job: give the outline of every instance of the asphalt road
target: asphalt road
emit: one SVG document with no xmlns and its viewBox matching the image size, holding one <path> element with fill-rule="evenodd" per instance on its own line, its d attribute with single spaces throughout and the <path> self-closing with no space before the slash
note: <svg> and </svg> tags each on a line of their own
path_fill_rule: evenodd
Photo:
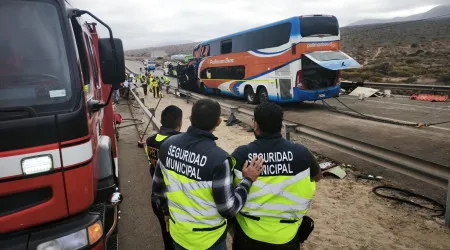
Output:
<svg viewBox="0 0 450 250">
<path fill-rule="evenodd" d="M 148 161 L 142 148 L 137 147 L 138 135 L 135 126 L 131 126 L 119 129 L 119 133 L 120 137 L 118 141 L 119 155 L 119 166 L 121 191 L 124 197 L 124 202 L 120 205 L 121 213 L 121 219 L 119 222 L 119 249 L 126 250 L 163 249 L 163 243 L 159 224 L 151 208 L 151 178 L 148 169 Z M 120 105 L 116 106 L 116 111 L 120 113 L 123 118 L 132 118 L 128 106 L 124 100 L 120 100 Z M 122 125 L 132 124 L 124 121 Z"/>
</svg>

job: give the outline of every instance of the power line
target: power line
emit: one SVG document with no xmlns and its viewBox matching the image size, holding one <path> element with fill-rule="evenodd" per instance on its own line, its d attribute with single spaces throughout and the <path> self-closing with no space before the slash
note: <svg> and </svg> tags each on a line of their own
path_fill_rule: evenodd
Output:
<svg viewBox="0 0 450 250">
<path fill-rule="evenodd" d="M 442 18 L 448 16 L 450 16 L 450 13 L 442 15 L 433 17 L 432 17 L 416 20 L 408 21 L 404 22 L 400 22 L 390 25 L 379 27 L 375 27 L 375 28 L 358 31 L 356 31 L 345 34 L 346 36 L 351 35 L 355 33 L 367 32 L 369 31 L 378 30 L 382 29 L 389 28 L 402 25 L 407 24 L 424 21 L 434 19 Z"/>
</svg>

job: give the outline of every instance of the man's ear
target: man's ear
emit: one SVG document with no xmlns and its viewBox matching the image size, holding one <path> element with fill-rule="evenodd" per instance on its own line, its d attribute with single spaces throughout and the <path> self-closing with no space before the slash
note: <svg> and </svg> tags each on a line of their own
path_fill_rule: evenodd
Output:
<svg viewBox="0 0 450 250">
<path fill-rule="evenodd" d="M 221 116 L 220 118 L 219 116 L 216 126 L 217 127 L 221 124 L 222 120 Z"/>
<path fill-rule="evenodd" d="M 254 128 L 253 128 L 255 133 L 258 135 L 259 135 L 260 130 L 259 125 L 255 120 L 254 123 Z"/>
<path fill-rule="evenodd" d="M 179 132 L 180 132 L 182 127 L 182 120 L 181 120 L 177 129 L 175 130 Z"/>
</svg>

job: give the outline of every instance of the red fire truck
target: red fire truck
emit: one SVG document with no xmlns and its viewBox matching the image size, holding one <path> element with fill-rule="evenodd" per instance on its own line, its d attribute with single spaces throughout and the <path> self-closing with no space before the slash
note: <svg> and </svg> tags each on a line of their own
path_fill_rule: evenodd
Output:
<svg viewBox="0 0 450 250">
<path fill-rule="evenodd" d="M 118 155 L 113 124 L 113 108 L 110 100 L 113 92 L 125 78 L 124 54 L 121 40 L 113 38 L 112 32 L 108 25 L 89 12 L 73 8 L 66 0 L 1 0 L 0 5 L 0 201 L 0 249 L 66 250 L 87 249 L 117 249 L 117 237 L 118 207 L 122 198 L 119 188 L 117 159 Z M 109 37 L 99 38 L 95 23 L 88 23 L 82 20 L 82 16 L 89 16 L 108 29 Z"/>
</svg>

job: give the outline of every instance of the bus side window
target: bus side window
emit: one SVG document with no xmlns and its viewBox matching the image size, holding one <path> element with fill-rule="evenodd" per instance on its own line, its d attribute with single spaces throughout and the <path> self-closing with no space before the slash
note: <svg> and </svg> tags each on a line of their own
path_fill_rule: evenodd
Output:
<svg viewBox="0 0 450 250">
<path fill-rule="evenodd" d="M 215 79 L 236 80 L 241 80 L 245 78 L 245 66 L 243 65 L 240 65 L 236 66 L 231 66 L 215 67 L 209 68 L 202 70 L 200 74 L 200 78 L 205 79 Z"/>
<path fill-rule="evenodd" d="M 232 52 L 232 41 L 230 38 L 229 40 L 225 40 L 221 42 L 221 54 L 227 54 Z"/>
</svg>

